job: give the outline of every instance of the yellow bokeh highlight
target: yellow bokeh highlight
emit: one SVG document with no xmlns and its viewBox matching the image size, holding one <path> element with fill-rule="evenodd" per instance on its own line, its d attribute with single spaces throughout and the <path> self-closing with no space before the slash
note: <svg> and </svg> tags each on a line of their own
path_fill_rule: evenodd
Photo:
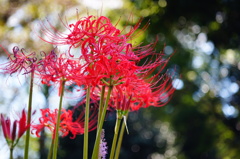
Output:
<svg viewBox="0 0 240 159">
<path fill-rule="evenodd" d="M 158 3 L 159 6 L 163 8 L 167 6 L 167 1 L 165 0 L 159 0 Z"/>
</svg>

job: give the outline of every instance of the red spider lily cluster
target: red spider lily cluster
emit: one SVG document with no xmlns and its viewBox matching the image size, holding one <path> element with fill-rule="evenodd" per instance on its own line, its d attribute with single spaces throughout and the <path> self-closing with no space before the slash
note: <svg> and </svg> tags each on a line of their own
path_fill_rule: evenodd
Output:
<svg viewBox="0 0 240 159">
<path fill-rule="evenodd" d="M 168 61 L 162 57 L 165 55 L 154 51 L 155 43 L 144 46 L 138 46 L 134 47 L 129 42 L 135 35 L 135 30 L 139 27 L 140 23 L 131 29 L 128 33 L 124 34 L 112 24 L 110 20 L 103 16 L 97 17 L 93 16 L 89 16 L 79 20 L 75 24 L 65 25 L 70 32 L 69 34 L 64 34 L 60 32 L 54 32 L 56 30 L 52 25 L 50 29 L 46 27 L 43 29 L 43 33 L 48 37 L 49 41 L 44 39 L 47 42 L 57 45 L 69 45 L 69 51 L 72 47 L 76 48 L 80 48 L 82 54 L 78 57 L 73 57 L 79 59 L 79 61 L 84 60 L 84 65 L 80 66 L 82 74 L 74 79 L 77 83 L 91 86 L 93 90 L 92 93 L 95 95 L 99 94 L 98 87 L 114 85 L 114 89 L 111 100 L 113 104 L 110 105 L 116 108 L 116 103 L 118 103 L 116 96 L 121 96 L 120 100 L 131 97 L 129 110 L 136 110 L 152 106 L 164 106 L 170 98 L 174 90 L 171 83 L 171 78 L 166 75 L 160 75 Z M 143 65 L 140 66 L 137 64 L 141 61 L 145 61 Z M 150 75 L 155 71 L 155 75 Z"/>
<path fill-rule="evenodd" d="M 70 33 L 66 34 L 60 32 L 53 26 L 49 23 L 50 28 L 42 24 L 42 33 L 49 38 L 39 37 L 44 41 L 54 45 L 65 45 L 69 46 L 69 51 L 64 53 L 59 53 L 56 48 L 49 53 L 42 52 L 38 53 L 28 53 L 23 49 L 16 47 L 13 48 L 13 56 L 9 54 L 10 61 L 4 65 L 3 72 L 10 74 L 23 72 L 23 74 L 32 74 L 41 80 L 42 84 L 52 85 L 59 84 L 59 95 L 63 97 L 64 84 L 75 85 L 91 90 L 89 95 L 90 99 L 98 105 L 100 100 L 106 101 L 107 109 L 116 110 L 118 115 L 125 116 L 130 111 L 136 111 L 142 108 L 146 108 L 150 106 L 154 106 L 158 107 L 166 105 L 175 90 L 172 85 L 172 78 L 166 74 L 162 74 L 169 59 L 164 59 L 164 53 L 155 52 L 154 48 L 157 42 L 144 46 L 134 46 L 130 42 L 140 33 L 135 31 L 140 27 L 140 21 L 126 33 L 117 29 L 117 26 L 113 25 L 109 19 L 103 16 L 98 17 L 94 16 L 89 16 L 79 19 L 76 23 L 68 25 L 64 24 Z M 49 129 L 53 134 L 53 138 L 57 132 L 63 137 L 70 135 L 73 138 L 84 133 L 84 112 L 79 115 L 76 119 L 73 118 L 74 110 L 65 110 L 60 107 L 59 110 L 41 109 L 41 116 L 39 119 L 39 124 L 31 124 L 32 133 L 39 137 L 39 133 L 45 128 Z M 15 139 L 15 130 L 19 122 L 19 129 L 18 138 L 22 137 L 21 136 L 28 127 L 22 123 L 22 119 L 13 123 L 13 129 L 10 131 L 9 119 L 5 120 L 2 115 L 1 120 L 4 133 L 6 139 L 13 142 Z M 90 117 L 88 131 L 95 130 L 97 121 L 96 114 Z M 71 48 L 79 48 L 80 51 L 78 56 L 71 54 Z M 24 111 L 22 118 L 27 119 Z M 59 125 L 58 122 L 58 113 L 61 113 L 59 117 Z M 60 129 L 55 129 L 57 125 Z M 99 118 L 103 115 L 99 114 Z M 146 25 L 143 30 L 148 26 Z"/>
</svg>

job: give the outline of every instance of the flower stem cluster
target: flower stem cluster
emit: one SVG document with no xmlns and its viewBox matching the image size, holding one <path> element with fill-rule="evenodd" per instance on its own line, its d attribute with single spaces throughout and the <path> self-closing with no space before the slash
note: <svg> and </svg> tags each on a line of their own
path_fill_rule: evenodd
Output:
<svg viewBox="0 0 240 159">
<path fill-rule="evenodd" d="M 87 16 L 70 25 L 63 24 L 70 33 L 69 34 L 61 33 L 48 21 L 49 27 L 42 25 L 42 32 L 49 40 L 39 37 L 46 42 L 56 45 L 67 45 L 70 50 L 66 53 L 58 53 L 56 48 L 49 53 L 41 52 L 41 58 L 36 57 L 34 53 L 26 55 L 23 49 L 19 50 L 16 46 L 13 50 L 14 58 L 11 57 L 5 68 L 3 69 L 5 73 L 13 74 L 12 73 L 24 71 L 24 74 L 31 73 L 37 76 L 43 84 L 51 85 L 56 83 L 59 84 L 59 91 L 60 101 L 59 108 L 54 110 L 46 109 L 41 109 L 42 116 L 39 119 L 40 124 L 32 124 L 32 130 L 38 136 L 41 131 L 46 128 L 53 132 L 53 144 L 49 156 L 55 159 L 57 158 L 57 149 L 59 132 L 62 138 L 71 134 L 73 139 L 78 135 L 84 134 L 84 151 L 83 158 L 88 159 L 88 132 L 96 128 L 94 123 L 98 123 L 95 143 L 92 156 L 92 159 L 97 159 L 100 153 L 102 158 L 105 158 L 107 152 L 106 144 L 101 137 L 103 133 L 102 128 L 107 110 L 116 110 L 117 121 L 115 127 L 115 134 L 111 151 L 110 158 L 118 158 L 124 127 L 126 127 L 126 122 L 127 116 L 130 111 L 136 111 L 142 108 L 146 108 L 150 106 L 154 106 L 158 107 L 166 105 L 170 99 L 174 91 L 171 81 L 171 77 L 162 73 L 168 61 L 162 52 L 155 52 L 154 48 L 157 42 L 144 46 L 139 45 L 135 46 L 130 42 L 140 33 L 135 31 L 140 27 L 141 20 L 127 32 L 121 31 L 106 17 L 102 16 Z M 84 119 L 82 114 L 77 120 L 73 119 L 74 110 L 68 110 L 62 109 L 62 104 L 64 93 L 65 85 L 76 85 L 83 88 L 86 92 L 86 97 L 83 101 L 85 102 Z M 93 101 L 98 107 L 98 117 L 90 116 L 89 108 Z M 78 55 L 71 54 L 72 48 L 78 48 L 80 51 Z M 145 25 L 142 30 L 146 29 L 147 25 Z"/>
<path fill-rule="evenodd" d="M 57 45 L 69 45 L 69 53 L 72 48 L 80 48 L 80 56 L 76 57 L 85 62 L 81 70 L 83 78 L 76 83 L 85 85 L 87 89 L 91 87 L 91 99 L 100 100 L 99 111 L 99 118 L 97 134 L 92 159 L 95 159 L 99 153 L 99 145 L 102 127 L 102 123 L 105 116 L 105 111 L 111 107 L 116 110 L 118 118 L 116 122 L 115 135 L 117 136 L 120 126 L 121 120 L 126 117 L 129 111 L 134 111 L 151 106 L 164 106 L 169 100 L 174 90 L 171 83 L 171 78 L 167 75 L 160 75 L 169 60 L 163 58 L 164 54 L 155 52 L 154 49 L 155 43 L 144 46 L 133 46 L 129 41 L 133 39 L 138 33 L 134 33 L 140 24 L 140 22 L 126 33 L 125 34 L 114 26 L 109 19 L 103 16 L 97 17 L 91 16 L 79 19 L 76 23 L 64 26 L 71 32 L 67 35 L 60 32 L 53 34 L 52 30 L 56 31 L 52 24 L 50 29 L 44 26 L 43 32 L 51 41 L 43 39 L 47 42 Z M 111 150 L 111 158 L 114 158 L 114 150 Z M 117 137 L 114 138 L 114 145 L 117 141 Z M 139 62 L 143 62 L 143 65 L 138 65 Z M 115 145 L 111 148 L 115 150 Z"/>
</svg>

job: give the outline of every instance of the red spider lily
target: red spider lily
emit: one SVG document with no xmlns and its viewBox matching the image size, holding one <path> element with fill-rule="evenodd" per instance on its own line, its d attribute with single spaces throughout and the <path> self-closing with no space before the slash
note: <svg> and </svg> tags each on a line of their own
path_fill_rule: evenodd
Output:
<svg viewBox="0 0 240 159">
<path fill-rule="evenodd" d="M 150 106 L 154 106 L 158 107 L 166 105 L 171 98 L 172 95 L 175 90 L 172 85 L 171 82 L 171 78 L 166 75 L 161 77 L 155 82 L 151 83 L 149 83 L 142 79 L 136 76 L 135 77 L 128 80 L 128 83 L 124 83 L 120 85 L 115 86 L 112 95 L 111 102 L 111 106 L 118 110 L 126 111 L 127 110 L 135 111 L 140 109 L 141 108 L 146 108 Z"/>
<path fill-rule="evenodd" d="M 119 65 L 120 61 L 129 61 L 127 62 L 133 61 L 132 65 L 125 69 L 126 70 L 132 69 L 137 62 L 148 56 L 153 56 L 155 57 L 150 59 L 144 67 L 143 66 L 139 67 L 138 72 L 146 75 L 146 72 L 150 74 L 156 67 L 168 62 L 163 62 L 162 58 L 158 54 L 153 51 L 153 47 L 157 44 L 155 43 L 144 46 L 132 47 L 132 44 L 127 43 L 131 36 L 135 35 L 134 32 L 140 26 L 140 22 L 134 27 L 126 34 L 121 35 L 119 30 L 114 26 L 113 26 L 108 18 L 102 16 L 100 17 L 89 16 L 81 19 L 74 24 L 69 25 L 70 34 L 65 35 L 58 32 L 56 34 L 52 34 L 51 31 L 44 26 L 44 31 L 50 38 L 54 44 L 69 44 L 75 47 L 80 47 L 82 55 L 80 58 L 86 61 L 88 66 L 84 71 L 86 76 L 86 74 L 90 76 L 89 79 L 100 79 L 103 77 L 100 75 L 111 76 L 113 74 L 105 73 L 100 73 L 99 70 L 105 71 L 109 68 L 113 70 Z M 56 33 L 56 29 L 52 26 L 51 27 Z M 154 58 L 155 62 L 150 64 Z M 98 76 L 94 76 L 97 72 Z M 108 63 L 104 61 L 111 61 Z M 72 31 L 70 28 L 73 27 Z M 143 30 L 147 27 L 145 26 Z"/>
<path fill-rule="evenodd" d="M 89 17 L 82 18 L 79 20 L 74 24 L 66 25 L 65 23 L 64 25 L 70 32 L 70 34 L 64 34 L 55 30 L 57 29 L 55 28 L 49 23 L 49 26 L 50 24 L 52 30 L 48 29 L 45 25 L 43 25 L 44 29 L 43 28 L 43 33 L 50 38 L 53 42 L 49 42 L 51 43 L 59 45 L 64 44 L 62 45 L 70 44 L 71 46 L 78 47 L 82 42 L 86 41 L 89 37 L 93 37 L 97 36 L 98 37 L 102 35 L 114 36 L 118 36 L 120 34 L 120 30 L 116 29 L 116 27 L 112 25 L 112 24 L 109 19 L 103 16 L 99 17 L 91 16 L 87 16 Z"/>
<path fill-rule="evenodd" d="M 64 137 L 70 134 L 72 135 L 72 139 L 76 137 L 76 135 L 80 135 L 84 133 L 84 123 L 83 119 L 84 113 L 81 113 L 79 117 L 75 120 L 73 122 L 73 112 L 72 110 L 68 110 L 62 109 L 62 113 L 60 117 L 60 124 L 59 133 L 61 133 L 61 136 Z M 42 115 L 39 119 L 39 124 L 32 125 L 32 132 L 36 132 L 35 133 L 37 137 L 41 136 L 39 134 L 44 128 L 48 128 L 49 130 L 53 132 L 53 138 L 54 136 L 56 123 L 57 121 L 57 117 L 58 109 L 56 109 L 53 111 L 47 108 L 48 109 L 41 109 L 41 113 Z M 94 127 L 91 127 L 90 130 L 94 129 Z"/>
<path fill-rule="evenodd" d="M 150 46 L 146 46 L 149 54 L 153 54 L 146 60 L 142 66 L 137 66 L 135 61 L 130 61 L 124 58 L 120 59 L 120 57 L 116 55 L 107 57 L 103 55 L 99 56 L 99 60 L 94 63 L 86 69 L 94 81 L 98 80 L 99 81 L 107 81 L 106 83 L 100 82 L 97 85 L 106 85 L 110 80 L 112 85 L 115 85 L 111 99 L 114 100 L 112 106 L 117 107 L 116 105 L 131 97 L 130 103 L 128 107 L 131 110 L 137 110 L 141 108 L 145 108 L 151 106 L 162 106 L 166 104 L 170 99 L 175 89 L 173 88 L 170 77 L 166 75 L 160 76 L 161 73 L 166 65 L 168 60 L 163 59 L 163 54 L 154 52 L 151 47 L 153 45 L 148 45 Z M 95 96 L 91 97 L 93 98 L 100 95 L 100 89 L 95 89 L 93 93 Z M 159 71 L 154 75 L 150 75 L 157 70 Z M 126 110 L 126 108 L 123 109 Z"/>
<path fill-rule="evenodd" d="M 98 60 L 92 63 L 88 64 L 88 66 L 84 68 L 84 77 L 86 81 L 83 85 L 89 85 L 94 87 L 98 85 L 114 85 L 120 83 L 118 82 L 123 82 L 123 78 L 132 76 L 134 74 L 138 67 L 136 66 L 134 62 L 126 60 L 125 59 L 121 60 L 116 56 L 109 56 L 107 57 L 103 55 L 102 56 L 98 56 Z M 111 79 L 111 83 L 109 83 L 110 81 Z M 82 82 L 82 81 L 83 80 L 79 81 Z"/>
<path fill-rule="evenodd" d="M 38 71 L 43 81 L 43 83 L 56 82 L 63 80 L 69 81 L 75 79 L 77 73 L 81 71 L 81 67 L 82 67 L 79 61 L 80 60 L 76 60 L 68 58 L 65 54 L 57 55 L 52 49 L 51 53 L 44 58 L 39 62 L 41 65 L 42 66 L 38 67 Z"/>
<path fill-rule="evenodd" d="M 114 54 L 118 54 L 121 60 L 120 54 L 125 59 L 136 61 L 134 62 L 139 61 L 147 56 L 152 54 L 153 50 L 153 45 L 151 44 L 144 46 L 137 46 L 133 47 L 129 41 L 136 37 L 148 27 L 148 24 L 143 27 L 140 32 L 135 32 L 139 27 L 141 23 L 141 20 L 125 34 L 121 34 L 124 32 L 116 28 L 116 25 L 113 25 L 109 19 L 103 16 L 98 17 L 94 16 L 89 16 L 80 19 L 74 24 L 67 25 L 63 23 L 64 25 L 70 32 L 69 34 L 64 34 L 60 32 L 54 27 L 49 22 L 50 29 L 43 25 L 43 33 L 51 40 L 49 41 L 44 39 L 40 37 L 42 39 L 47 42 L 58 45 L 70 45 L 70 49 L 73 47 L 77 48 L 81 48 L 81 52 L 84 60 L 90 63 L 97 60 L 99 55 L 111 56 Z"/>
<path fill-rule="evenodd" d="M 14 146 L 16 145 L 18 141 L 25 132 L 30 126 L 31 125 L 27 125 L 27 119 L 25 110 L 22 110 L 22 112 L 20 116 L 18 117 L 21 119 L 17 120 L 14 120 L 12 124 L 11 121 L 9 118 L 4 118 L 3 114 L 1 114 L 1 123 L 4 136 L 9 146 Z"/>
<path fill-rule="evenodd" d="M 47 84 L 50 85 L 52 81 L 53 82 L 55 83 L 65 80 L 63 81 L 67 81 L 69 84 L 73 83 L 80 78 L 81 78 L 81 74 L 83 66 L 80 63 L 79 59 L 77 60 L 68 57 L 67 58 L 65 54 L 60 54 L 59 56 L 52 50 L 50 54 L 45 56 L 46 57 L 39 61 L 40 64 L 37 70 L 39 75 L 41 79 L 43 84 Z"/>
<path fill-rule="evenodd" d="M 139 34 L 140 33 L 134 33 L 140 25 L 141 20 L 135 26 L 131 28 L 129 32 L 125 34 L 121 34 L 122 32 L 114 26 L 108 18 L 103 16 L 98 17 L 94 16 L 89 16 L 80 19 L 74 24 L 68 25 L 63 23 L 64 25 L 70 32 L 69 34 L 65 34 L 60 32 L 54 27 L 49 22 L 50 29 L 43 25 L 42 24 L 43 28 L 42 32 L 51 40 L 47 40 L 40 37 L 43 40 L 49 43 L 57 45 L 70 45 L 69 51 L 73 47 L 77 48 L 81 48 L 81 52 L 84 57 L 86 61 L 92 60 L 92 55 L 99 54 L 105 54 L 111 50 L 111 52 L 121 53 L 127 55 L 130 59 L 134 58 L 136 60 L 137 57 L 133 54 L 132 49 L 132 45 L 127 42 Z M 147 24 L 142 30 L 144 31 L 147 27 Z M 87 56 L 91 56 L 91 58 L 89 57 Z"/>
<path fill-rule="evenodd" d="M 34 71 L 37 66 L 37 61 L 36 53 L 34 52 L 30 53 L 26 53 L 24 49 L 22 49 L 20 50 L 16 45 L 13 49 L 13 55 L 7 53 L 9 57 L 10 61 L 4 64 L 7 65 L 3 68 L 2 68 L 4 71 L 4 73 L 7 73 L 11 75 L 14 73 L 16 73 L 25 72 L 22 74 L 27 74 Z"/>
<path fill-rule="evenodd" d="M 123 32 L 116 28 L 116 26 L 111 23 L 110 19 L 104 16 L 96 17 L 98 16 L 94 16 L 90 16 L 81 18 L 74 24 L 63 24 L 70 32 L 69 34 L 65 34 L 58 31 L 57 30 L 54 26 L 52 26 L 50 22 L 48 22 L 51 28 L 50 29 L 43 25 L 43 29 L 42 31 L 51 41 L 46 40 L 40 37 L 42 39 L 47 42 L 57 45 L 64 45 L 68 44 L 75 47 L 79 47 L 84 41 L 88 41 L 88 38 L 94 37 L 98 38 L 103 36 L 107 36 L 110 40 L 113 36 L 114 40 L 117 37 L 121 39 L 121 32 Z M 128 31 L 128 33 L 124 34 L 124 38 L 125 40 L 129 40 L 137 36 L 140 33 L 134 33 L 139 27 L 141 23 L 141 19 L 137 24 Z M 142 30 L 143 31 L 148 27 L 147 23 Z"/>
<path fill-rule="evenodd" d="M 117 37 L 110 37 L 107 35 L 102 35 L 99 37 L 90 37 L 86 40 L 82 42 L 79 46 L 81 48 L 81 52 L 84 59 L 88 62 L 93 62 L 98 59 L 98 56 L 105 55 L 105 56 L 109 56 L 118 55 L 120 59 L 124 58 L 130 60 L 139 60 L 139 58 L 135 55 L 133 51 L 132 44 L 128 43 L 127 44 L 127 40 L 126 36 L 123 35 L 122 34 L 120 39 L 117 35 Z"/>
</svg>

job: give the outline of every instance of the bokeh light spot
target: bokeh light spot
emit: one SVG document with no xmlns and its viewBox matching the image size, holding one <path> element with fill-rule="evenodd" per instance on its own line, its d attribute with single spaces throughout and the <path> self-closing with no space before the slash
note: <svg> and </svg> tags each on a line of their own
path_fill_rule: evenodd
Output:
<svg viewBox="0 0 240 159">
<path fill-rule="evenodd" d="M 227 104 L 224 104 L 222 108 L 222 110 L 225 116 L 228 117 L 234 117 L 232 118 L 237 117 L 238 114 L 238 110 L 234 109 L 236 108 L 232 106 Z"/>
<path fill-rule="evenodd" d="M 170 46 L 166 46 L 164 49 L 164 53 L 168 55 L 172 54 L 173 52 L 173 48 Z"/>
<path fill-rule="evenodd" d="M 236 83 L 231 83 L 230 87 L 229 88 L 230 92 L 233 93 L 233 94 L 238 92 L 239 90 L 239 85 Z"/>
<path fill-rule="evenodd" d="M 199 68 L 203 65 L 204 61 L 202 57 L 200 56 L 195 56 L 193 59 L 192 64 L 194 68 Z"/>
<path fill-rule="evenodd" d="M 167 1 L 165 0 L 159 0 L 158 3 L 159 6 L 163 8 L 167 6 Z"/>
<path fill-rule="evenodd" d="M 172 83 L 173 87 L 178 90 L 182 89 L 184 85 L 183 81 L 180 79 L 174 79 Z"/>
</svg>

